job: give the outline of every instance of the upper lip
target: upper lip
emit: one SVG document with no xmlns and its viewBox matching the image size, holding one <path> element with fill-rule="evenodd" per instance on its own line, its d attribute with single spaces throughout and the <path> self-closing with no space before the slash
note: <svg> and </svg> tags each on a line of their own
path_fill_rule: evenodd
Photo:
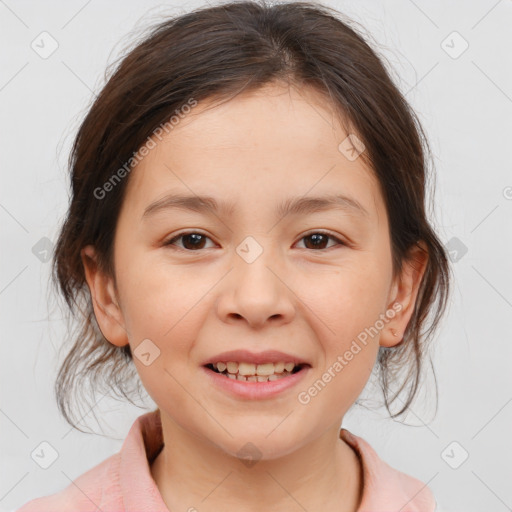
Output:
<svg viewBox="0 0 512 512">
<path fill-rule="evenodd" d="M 285 362 L 292 362 L 296 365 L 303 364 L 309 365 L 309 363 L 300 357 L 274 350 L 268 350 L 256 353 L 245 350 L 233 350 L 231 351 L 223 352 L 209 358 L 202 363 L 203 366 L 220 362 L 227 362 L 231 361 L 236 362 L 244 362 L 257 364 Z"/>
</svg>

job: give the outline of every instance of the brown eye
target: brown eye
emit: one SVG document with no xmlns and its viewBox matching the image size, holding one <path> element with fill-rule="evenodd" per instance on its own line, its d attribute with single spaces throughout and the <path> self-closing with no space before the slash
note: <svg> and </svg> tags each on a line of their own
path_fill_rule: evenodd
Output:
<svg viewBox="0 0 512 512">
<path fill-rule="evenodd" d="M 301 239 L 307 241 L 305 245 L 307 249 L 315 249 L 322 250 L 327 248 L 326 245 L 329 239 L 336 241 L 340 246 L 345 244 L 337 238 L 327 233 L 319 232 L 315 232 L 309 234 L 305 236 Z"/>
<path fill-rule="evenodd" d="M 206 240 L 210 240 L 207 236 L 203 234 L 195 232 L 190 232 L 186 233 L 183 233 L 174 237 L 165 243 L 164 245 L 177 245 L 175 242 L 182 239 L 182 245 L 177 247 L 189 251 L 204 249 L 205 247 Z"/>
<path fill-rule="evenodd" d="M 195 232 L 185 232 L 174 237 L 163 244 L 166 246 L 176 246 L 180 249 L 186 251 L 196 251 L 207 248 L 205 245 L 210 238 L 201 233 Z M 324 250 L 331 247 L 328 246 L 329 240 L 337 242 L 335 245 L 346 245 L 340 240 L 329 233 L 319 232 L 315 232 L 307 235 L 302 238 L 305 242 L 305 248 L 315 250 Z M 176 242 L 181 241 L 181 244 Z"/>
</svg>

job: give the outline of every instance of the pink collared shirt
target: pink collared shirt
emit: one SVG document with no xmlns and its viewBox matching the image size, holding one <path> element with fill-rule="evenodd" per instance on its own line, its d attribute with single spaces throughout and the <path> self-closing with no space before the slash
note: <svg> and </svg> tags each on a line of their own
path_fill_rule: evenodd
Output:
<svg viewBox="0 0 512 512">
<path fill-rule="evenodd" d="M 17 512 L 169 512 L 153 479 L 150 470 L 150 465 L 163 446 L 162 430 L 159 411 L 155 410 L 138 417 L 132 426 L 119 452 L 111 456 L 83 474 L 61 491 L 51 495 L 34 499 L 24 504 Z M 361 460 L 363 468 L 363 498 L 357 512 L 435 512 L 436 504 L 433 494 L 424 483 L 393 468 L 383 461 L 365 440 L 342 428 L 339 436 L 352 447 Z"/>
</svg>

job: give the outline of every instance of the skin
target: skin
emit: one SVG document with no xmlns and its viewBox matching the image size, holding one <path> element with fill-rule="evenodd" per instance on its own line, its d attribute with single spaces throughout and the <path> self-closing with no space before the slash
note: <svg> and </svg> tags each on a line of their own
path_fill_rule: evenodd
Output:
<svg viewBox="0 0 512 512">
<path fill-rule="evenodd" d="M 294 511 L 317 510 L 355 512 L 359 503 L 363 483 L 360 464 L 351 447 L 338 437 L 343 417 L 365 387 L 380 347 L 398 344 L 411 316 L 427 260 L 420 251 L 413 251 L 400 276 L 393 276 L 388 221 L 385 205 L 376 178 L 360 157 L 351 162 L 337 147 L 348 136 L 327 106 L 325 98 L 314 91 L 273 84 L 218 106 L 200 102 L 144 159 L 131 173 L 114 240 L 115 280 L 97 268 L 94 247 L 86 246 L 81 253 L 97 321 L 105 337 L 116 346 L 130 345 L 133 352 L 142 340 L 150 339 L 161 353 L 148 367 L 134 356 L 134 362 L 143 384 L 161 412 L 165 446 L 150 470 L 169 510 Z M 241 400 L 211 386 L 200 367 L 205 358 L 239 347 L 257 352 L 273 348 L 305 358 L 313 367 L 299 385 L 269 400 Z M 403 307 L 308 404 L 298 403 L 297 394 L 309 388 L 350 346 L 354 338 L 398 302 Z M 288 198 L 334 193 L 349 195 L 367 209 L 367 216 L 334 210 L 275 218 L 274 207 Z M 206 195 L 235 203 L 231 215 L 192 212 L 178 209 L 160 211 L 142 220 L 146 206 L 172 192 Z M 264 251 L 253 263 L 247 263 L 235 250 L 247 236 L 252 236 Z M 251 467 L 241 463 L 236 453 L 249 441 L 260 450 L 261 459 Z M 198 250 L 187 236 L 166 246 L 164 242 L 185 231 L 206 235 Z M 328 237 L 318 249 L 307 235 L 327 230 L 344 244 Z"/>
</svg>

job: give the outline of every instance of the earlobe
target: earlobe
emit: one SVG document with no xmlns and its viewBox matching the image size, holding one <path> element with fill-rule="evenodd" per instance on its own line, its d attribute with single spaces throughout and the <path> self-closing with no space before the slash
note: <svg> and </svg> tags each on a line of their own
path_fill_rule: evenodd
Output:
<svg viewBox="0 0 512 512">
<path fill-rule="evenodd" d="M 416 245 L 411 248 L 406 259 L 402 262 L 402 270 L 399 276 L 394 281 L 390 295 L 390 303 L 388 307 L 394 310 L 395 314 L 381 334 L 380 339 L 380 345 L 386 347 L 390 347 L 398 345 L 403 339 L 403 334 L 406 330 L 415 308 L 416 301 L 423 277 L 427 268 L 428 258 L 428 253 L 426 245 L 423 241 L 419 241 Z"/>
<path fill-rule="evenodd" d="M 81 257 L 86 279 L 90 292 L 96 320 L 101 331 L 104 336 L 108 341 L 117 346 L 124 346 L 128 344 L 128 338 L 124 323 L 124 319 L 115 290 L 114 282 L 112 277 L 105 274 L 99 267 L 95 249 L 91 244 L 82 249 L 81 253 Z"/>
</svg>

